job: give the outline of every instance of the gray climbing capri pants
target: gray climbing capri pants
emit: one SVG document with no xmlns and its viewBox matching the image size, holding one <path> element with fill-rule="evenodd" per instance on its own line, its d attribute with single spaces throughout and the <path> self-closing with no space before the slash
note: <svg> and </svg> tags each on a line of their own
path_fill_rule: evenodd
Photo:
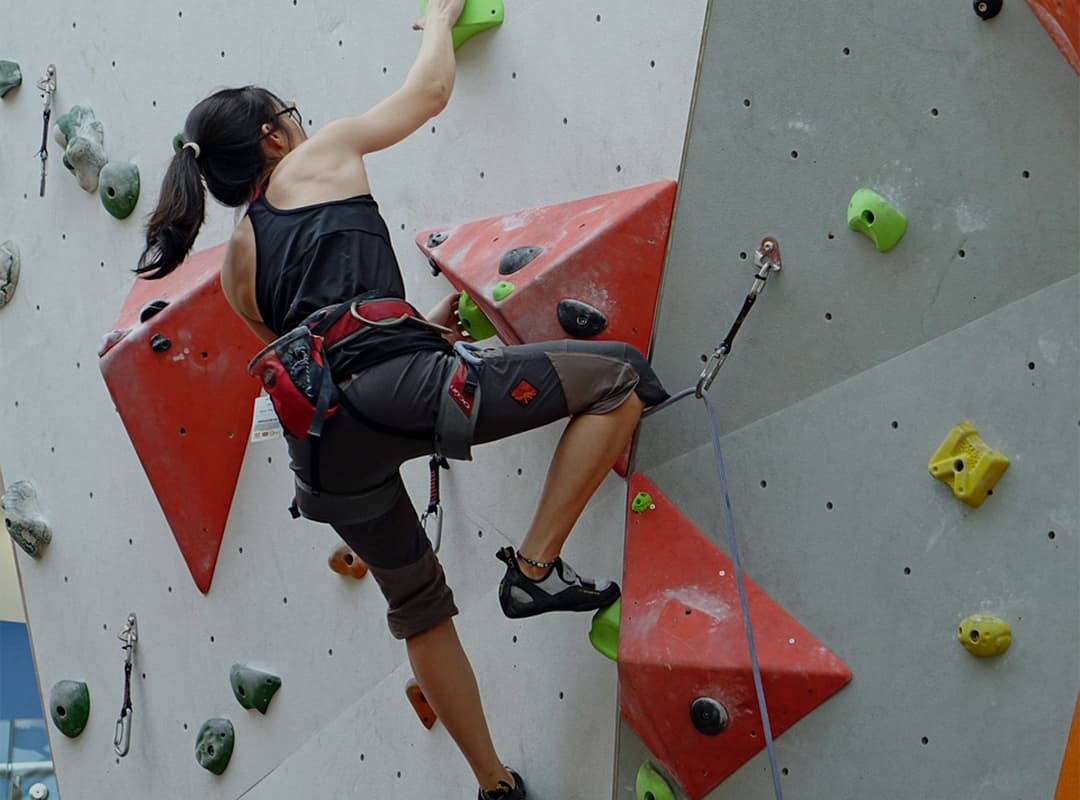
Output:
<svg viewBox="0 0 1080 800">
<path fill-rule="evenodd" d="M 447 377 L 460 364 L 456 355 L 439 351 L 424 351 L 396 357 L 360 372 L 339 384 L 346 402 L 326 424 L 319 450 L 321 492 L 317 499 L 298 490 L 299 507 L 303 516 L 331 524 L 340 537 L 366 562 L 388 602 L 388 624 L 396 639 L 416 636 L 458 613 L 453 595 L 400 476 L 399 467 L 404 461 L 433 454 L 437 413 Z M 537 428 L 572 415 L 608 413 L 618 407 L 635 391 L 647 407 L 663 401 L 668 395 L 641 352 L 624 343 L 566 340 L 481 350 L 482 363 L 477 377 L 481 393 L 472 443 L 481 444 Z M 310 487 L 310 441 L 286 436 L 298 487 Z"/>
</svg>

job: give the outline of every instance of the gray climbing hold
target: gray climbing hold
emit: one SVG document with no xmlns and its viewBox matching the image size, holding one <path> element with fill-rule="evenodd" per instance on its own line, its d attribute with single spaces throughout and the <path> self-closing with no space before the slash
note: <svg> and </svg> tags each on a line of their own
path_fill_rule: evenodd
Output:
<svg viewBox="0 0 1080 800">
<path fill-rule="evenodd" d="M 281 678 L 266 672 L 235 663 L 231 668 L 230 680 L 234 693 L 239 703 L 246 709 L 256 708 L 260 713 L 265 714 L 272 698 L 282 684 Z"/>
<path fill-rule="evenodd" d="M 38 502 L 37 494 L 32 484 L 26 481 L 18 481 L 9 486 L 0 500 L 0 506 L 4 513 L 4 521 L 11 536 L 27 554 L 35 558 L 39 558 L 51 540 L 52 535 L 50 527 L 40 512 Z"/>
<path fill-rule="evenodd" d="M 140 177 L 138 168 L 134 163 L 112 161 L 105 165 L 99 176 L 99 195 L 103 205 L 110 214 L 118 219 L 124 219 L 130 215 L 138 202 L 140 190 Z"/>
<path fill-rule="evenodd" d="M 4 97 L 9 91 L 20 86 L 22 82 L 22 74 L 19 65 L 15 62 L 7 60 L 0 60 L 0 98 Z"/>
<path fill-rule="evenodd" d="M 196 758 L 201 766 L 216 775 L 222 775 L 229 764 L 235 743 L 235 732 L 232 724 L 228 719 L 214 718 L 204 723 L 198 734 L 196 744 Z"/>
<path fill-rule="evenodd" d="M 81 187 L 88 192 L 95 192 L 98 188 L 99 174 L 108 161 L 104 146 L 104 129 L 100 121 L 96 120 L 93 110 L 88 106 L 76 105 L 58 118 L 54 131 L 54 137 L 59 145 L 65 148 L 63 163 L 78 179 Z"/>
<path fill-rule="evenodd" d="M 49 702 L 51 718 L 59 731 L 69 738 L 78 737 L 86 727 L 90 711 L 90 697 L 87 683 L 69 680 L 64 680 L 57 683 L 51 690 Z"/>
<path fill-rule="evenodd" d="M 21 258 L 19 250 L 15 242 L 9 240 L 0 244 L 0 308 L 2 308 L 13 299 L 20 273 L 20 266 Z"/>
</svg>

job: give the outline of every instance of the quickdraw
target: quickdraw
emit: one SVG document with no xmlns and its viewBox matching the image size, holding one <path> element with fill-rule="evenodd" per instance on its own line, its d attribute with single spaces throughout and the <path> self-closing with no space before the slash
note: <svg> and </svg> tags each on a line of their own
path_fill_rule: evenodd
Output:
<svg viewBox="0 0 1080 800">
<path fill-rule="evenodd" d="M 127 755 L 130 749 L 133 712 L 131 698 L 131 675 L 133 670 L 135 645 L 138 639 L 136 614 L 132 613 L 128 616 L 126 626 L 117 637 L 124 642 L 123 648 L 125 652 L 125 675 L 122 707 L 116 725 L 116 730 L 114 738 L 114 751 L 118 756 L 123 757 Z"/>
<path fill-rule="evenodd" d="M 56 68 L 53 64 L 49 64 L 44 77 L 37 81 L 36 86 L 41 91 L 44 106 L 43 113 L 43 130 L 40 148 L 37 154 L 41 161 L 41 170 L 39 196 L 43 198 L 45 194 L 46 172 L 46 165 L 48 157 L 47 143 L 49 124 L 53 106 L 54 97 L 57 90 L 57 75 Z"/>
</svg>

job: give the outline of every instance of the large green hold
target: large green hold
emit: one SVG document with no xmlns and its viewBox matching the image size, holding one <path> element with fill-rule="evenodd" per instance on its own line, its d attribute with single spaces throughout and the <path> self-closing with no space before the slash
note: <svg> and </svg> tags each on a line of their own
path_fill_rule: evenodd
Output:
<svg viewBox="0 0 1080 800">
<path fill-rule="evenodd" d="M 51 718 L 59 731 L 70 738 L 78 737 L 86 727 L 90 712 L 90 697 L 87 684 L 83 682 L 65 680 L 57 683 L 51 690 L 49 702 Z"/>
<path fill-rule="evenodd" d="M 868 236 L 880 252 L 885 252 L 893 248 L 904 235 L 907 225 L 906 217 L 881 196 L 869 188 L 862 188 L 855 192 L 848 206 L 848 224 L 850 228 Z"/>
<path fill-rule="evenodd" d="M 246 709 L 256 708 L 260 713 L 265 714 L 272 698 L 282 684 L 281 678 L 277 676 L 236 663 L 231 669 L 230 680 L 234 693 L 239 703 Z"/>
<path fill-rule="evenodd" d="M 110 214 L 118 219 L 124 219 L 132 213 L 138 201 L 140 193 L 140 174 L 136 165 L 129 162 L 111 161 L 104 166 L 99 175 L 99 196 L 104 207 Z"/>
<path fill-rule="evenodd" d="M 196 744 L 196 758 L 201 766 L 216 775 L 222 775 L 229 764 L 235 743 L 235 732 L 232 724 L 229 720 L 221 718 L 213 718 L 204 723 L 198 734 Z"/>
<path fill-rule="evenodd" d="M 589 635 L 590 641 L 597 650 L 613 661 L 617 660 L 621 606 L 621 598 L 606 608 L 599 609 L 594 615 Z"/>
<path fill-rule="evenodd" d="M 638 772 L 635 787 L 637 800 L 675 800 L 675 796 L 670 786 L 660 773 L 655 770 L 649 762 L 644 762 Z"/>
<path fill-rule="evenodd" d="M 4 97 L 8 92 L 21 85 L 23 79 L 20 67 L 16 62 L 5 60 L 0 60 L 0 98 Z"/>
<path fill-rule="evenodd" d="M 453 44 L 455 51 L 466 41 L 479 33 L 500 25 L 504 19 L 504 6 L 502 0 L 466 0 L 463 10 L 452 30 Z M 427 0 L 420 0 L 421 14 L 426 14 L 427 8 Z"/>
<path fill-rule="evenodd" d="M 463 290 L 459 297 L 458 312 L 462 327 L 476 340 L 483 340 L 495 336 L 497 332 L 494 326 L 472 298 Z"/>
</svg>

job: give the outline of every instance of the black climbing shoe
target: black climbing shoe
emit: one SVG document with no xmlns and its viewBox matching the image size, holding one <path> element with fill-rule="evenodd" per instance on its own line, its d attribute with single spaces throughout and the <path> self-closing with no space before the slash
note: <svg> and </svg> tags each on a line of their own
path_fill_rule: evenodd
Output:
<svg viewBox="0 0 1080 800">
<path fill-rule="evenodd" d="M 510 547 L 504 547 L 497 552 L 496 557 L 507 565 L 507 570 L 499 586 L 499 600 L 505 615 L 510 618 L 523 618 L 553 611 L 592 611 L 609 606 L 620 597 L 620 590 L 617 584 L 606 580 L 590 580 L 578 576 L 571 567 L 559 558 L 544 578 L 534 581 L 520 570 L 514 549 Z"/>
<path fill-rule="evenodd" d="M 511 787 L 501 780 L 496 790 L 490 790 L 486 791 L 482 789 L 478 791 L 478 800 L 526 800 L 526 789 L 523 780 L 519 774 L 512 769 L 507 768 L 514 780 L 515 786 Z"/>
</svg>

